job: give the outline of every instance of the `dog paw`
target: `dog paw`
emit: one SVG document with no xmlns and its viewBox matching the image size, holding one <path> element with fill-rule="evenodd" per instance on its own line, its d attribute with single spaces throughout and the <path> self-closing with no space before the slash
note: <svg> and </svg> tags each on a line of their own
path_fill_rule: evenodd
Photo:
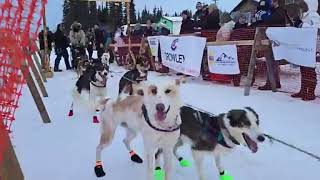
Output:
<svg viewBox="0 0 320 180">
<path fill-rule="evenodd" d="M 98 116 L 93 116 L 93 123 L 96 123 L 94 124 L 99 123 L 99 121 L 97 117 Z"/>
<path fill-rule="evenodd" d="M 164 180 L 165 178 L 165 172 L 159 167 L 157 167 L 154 172 L 154 180 Z"/>
<path fill-rule="evenodd" d="M 226 172 L 225 171 L 221 173 L 220 174 L 220 178 L 218 179 L 223 180 L 233 180 L 233 177 Z"/>
<path fill-rule="evenodd" d="M 182 160 L 179 160 L 179 163 L 181 167 L 191 167 L 192 165 L 190 161 L 184 159 L 180 159 Z"/>
<path fill-rule="evenodd" d="M 131 158 L 132 161 L 136 163 L 140 163 L 139 164 L 143 163 L 143 160 L 139 157 L 140 156 L 133 152 L 130 152 Z"/>
<path fill-rule="evenodd" d="M 74 115 L 73 110 L 70 110 L 68 116 L 70 117 Z"/>
<path fill-rule="evenodd" d="M 104 173 L 103 166 L 101 165 L 96 165 L 94 169 L 95 173 L 97 177 L 101 177 L 105 176 L 105 171 Z"/>
</svg>

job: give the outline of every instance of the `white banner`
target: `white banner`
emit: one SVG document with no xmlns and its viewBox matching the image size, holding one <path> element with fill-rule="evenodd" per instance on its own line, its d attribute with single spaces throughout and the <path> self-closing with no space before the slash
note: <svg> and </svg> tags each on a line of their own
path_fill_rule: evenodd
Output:
<svg viewBox="0 0 320 180">
<path fill-rule="evenodd" d="M 148 38 L 147 36 L 148 42 L 152 56 L 158 57 L 158 53 L 159 41 L 160 36 L 149 36 Z"/>
<path fill-rule="evenodd" d="M 237 49 L 236 45 L 225 45 L 221 46 L 209 46 L 207 47 L 208 55 L 208 61 L 209 69 L 211 73 L 222 74 L 232 75 L 240 73 L 238 60 L 237 53 Z"/>
<path fill-rule="evenodd" d="M 309 67 L 315 67 L 316 63 L 316 51 L 317 35 L 318 29 L 314 28 L 305 28 L 283 27 L 272 27 L 267 29 L 266 33 L 272 44 L 273 53 L 274 53 L 275 60 L 280 60 L 284 59 L 291 63 L 298 65 Z"/>
<path fill-rule="evenodd" d="M 184 74 L 193 76 L 198 77 L 200 73 L 204 49 L 206 44 L 206 38 L 191 36 L 173 37 L 165 36 L 161 36 L 160 39 L 161 54 L 162 60 L 162 64 L 176 71 Z"/>
</svg>

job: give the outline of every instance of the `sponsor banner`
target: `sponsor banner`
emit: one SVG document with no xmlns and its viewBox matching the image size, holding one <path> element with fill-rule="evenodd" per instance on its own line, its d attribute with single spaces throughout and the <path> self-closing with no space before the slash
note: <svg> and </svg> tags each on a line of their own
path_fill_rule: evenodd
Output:
<svg viewBox="0 0 320 180">
<path fill-rule="evenodd" d="M 158 57 L 159 40 L 159 38 L 161 36 L 149 36 L 148 38 L 147 36 L 148 42 L 152 56 Z"/>
<path fill-rule="evenodd" d="M 284 59 L 291 63 L 298 65 L 309 67 L 315 67 L 316 63 L 316 53 L 317 35 L 318 29 L 314 28 L 305 28 L 283 27 L 271 27 L 267 29 L 266 33 L 272 44 L 273 53 L 276 60 L 280 60 Z"/>
<path fill-rule="evenodd" d="M 197 77 L 200 76 L 200 73 L 203 55 L 204 50 L 206 43 L 206 38 L 191 36 L 173 37 L 165 36 L 161 36 L 160 39 L 161 52 L 162 64 L 170 68 L 171 69 L 184 74 L 193 76 Z"/>
<path fill-rule="evenodd" d="M 208 61 L 209 69 L 211 73 L 222 74 L 233 75 L 238 74 L 240 73 L 238 60 L 237 53 L 237 49 L 236 45 L 224 45 L 222 46 L 209 46 L 207 47 L 208 57 Z"/>
</svg>

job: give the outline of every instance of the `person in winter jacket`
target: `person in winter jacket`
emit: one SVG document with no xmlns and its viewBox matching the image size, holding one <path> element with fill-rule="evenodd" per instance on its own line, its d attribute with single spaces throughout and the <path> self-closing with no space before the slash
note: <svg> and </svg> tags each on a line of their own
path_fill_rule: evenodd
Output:
<svg viewBox="0 0 320 180">
<path fill-rule="evenodd" d="M 265 22 L 271 15 L 271 0 L 260 0 L 257 10 L 257 11 L 254 16 L 256 21 L 255 23 L 258 24 Z"/>
<path fill-rule="evenodd" d="M 86 38 L 87 50 L 89 55 L 89 59 L 92 59 L 94 46 L 95 41 L 95 37 L 94 30 L 93 28 L 89 28 L 87 32 L 86 33 Z"/>
<path fill-rule="evenodd" d="M 45 61 L 44 63 L 45 57 L 45 55 L 44 48 L 45 50 L 44 46 L 45 48 L 44 41 L 44 31 L 42 30 L 38 35 L 40 47 L 41 60 L 41 64 L 43 69 L 45 68 Z M 50 28 L 46 27 L 47 37 L 47 47 L 48 47 L 47 51 L 47 55 L 50 59 L 50 55 L 52 50 L 52 44 L 54 39 L 53 34 L 49 29 Z"/>
<path fill-rule="evenodd" d="M 181 27 L 180 34 L 184 34 L 193 33 L 194 31 L 194 22 L 192 21 L 190 16 L 189 15 L 188 10 L 187 12 L 186 10 L 182 12 L 182 18 L 183 18 Z"/>
<path fill-rule="evenodd" d="M 214 4 L 212 4 L 208 6 L 208 14 L 204 20 L 203 25 L 203 29 L 208 30 L 218 30 L 220 27 L 220 16 L 218 7 Z"/>
<path fill-rule="evenodd" d="M 100 28 L 99 25 L 95 25 L 94 27 L 95 41 L 95 45 L 97 50 L 97 54 L 98 58 L 102 58 L 101 57 L 105 51 L 104 47 L 105 41 L 104 43 L 105 38 L 104 37 L 104 33 L 103 29 Z"/>
<path fill-rule="evenodd" d="M 246 18 L 244 14 L 242 14 L 238 11 L 230 15 L 233 17 L 231 17 L 235 23 L 234 30 L 237 29 L 245 28 L 248 27 L 247 19 Z"/>
<path fill-rule="evenodd" d="M 149 19 L 148 19 L 146 24 L 146 28 L 144 30 L 144 37 L 152 36 L 154 31 L 153 27 L 152 26 L 152 21 Z"/>
<path fill-rule="evenodd" d="M 309 67 L 300 66 L 301 78 L 301 88 L 299 92 L 291 95 L 291 97 L 296 98 L 302 98 L 302 100 L 308 101 L 316 99 L 315 95 L 315 91 L 317 83 L 317 77 L 316 73 L 315 68 Z M 316 0 L 305 0 L 299 3 L 299 5 L 303 12 L 301 20 L 301 24 L 297 26 L 299 27 L 306 28 L 320 28 L 320 17 L 318 13 L 317 14 L 318 6 L 318 1 Z"/>
<path fill-rule="evenodd" d="M 72 69 L 71 68 L 69 61 L 69 55 L 67 49 L 69 46 L 69 42 L 67 37 L 64 33 L 64 31 L 65 29 L 63 24 L 58 24 L 56 32 L 54 34 L 54 39 L 56 56 L 54 68 L 55 73 L 56 72 L 60 72 L 63 71 L 59 69 L 59 65 L 62 57 L 63 57 L 65 62 L 66 68 L 68 70 Z"/>
<path fill-rule="evenodd" d="M 80 54 L 84 56 L 86 55 L 86 51 L 85 47 L 86 39 L 85 33 L 82 29 L 82 25 L 80 23 L 76 22 L 74 22 L 71 27 L 71 30 L 69 34 L 69 38 L 71 43 L 72 58 L 73 58 L 72 62 L 72 66 L 74 67 L 76 66 L 75 61 L 76 57 L 75 56 L 75 50 L 77 49 L 80 53 Z"/>
<path fill-rule="evenodd" d="M 259 24 L 257 25 L 261 26 L 276 27 L 280 27 L 291 26 L 291 23 L 287 14 L 286 10 L 282 7 L 284 4 L 284 0 L 272 0 L 271 3 L 271 7 L 272 7 L 271 11 L 271 15 L 266 20 Z M 280 77 L 279 70 L 279 66 L 277 62 L 273 60 L 272 64 L 273 64 L 274 75 L 276 83 L 276 88 L 281 88 Z M 271 85 L 271 83 L 268 76 L 267 77 L 266 84 L 263 86 L 261 86 L 257 89 L 262 90 L 272 90 Z"/>
<path fill-rule="evenodd" d="M 203 22 L 205 15 L 205 9 L 204 11 L 203 6 L 201 2 L 197 2 L 196 7 L 197 10 L 196 11 L 193 17 L 194 21 L 194 27 L 198 28 L 203 26 L 203 24 L 204 20 Z"/>
</svg>

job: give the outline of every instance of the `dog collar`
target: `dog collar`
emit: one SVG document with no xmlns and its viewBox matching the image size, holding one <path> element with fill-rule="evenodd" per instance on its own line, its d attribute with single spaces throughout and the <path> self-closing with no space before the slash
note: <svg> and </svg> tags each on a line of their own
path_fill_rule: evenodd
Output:
<svg viewBox="0 0 320 180">
<path fill-rule="evenodd" d="M 106 86 L 106 84 L 105 84 L 101 86 L 94 84 L 95 83 L 91 81 L 91 84 L 96 87 L 103 88 L 107 87 Z"/>
<path fill-rule="evenodd" d="M 142 106 L 142 110 L 144 118 L 148 125 L 153 129 L 157 131 L 164 132 L 172 132 L 176 131 L 180 129 L 180 125 L 176 125 L 178 126 L 172 129 L 162 129 L 158 128 L 153 125 L 152 124 L 150 121 L 147 110 L 144 104 Z M 176 121 L 178 117 L 178 116 L 177 114 Z"/>
<path fill-rule="evenodd" d="M 225 126 L 222 120 L 223 119 L 218 119 L 218 125 L 219 129 L 218 132 L 217 137 L 219 144 L 220 144 L 228 148 L 232 148 L 233 147 L 229 146 L 225 140 L 225 139 L 222 133 L 222 129 L 225 129 L 226 132 L 228 137 L 232 142 L 233 143 L 236 145 L 240 145 L 240 143 L 233 137 Z"/>
</svg>

